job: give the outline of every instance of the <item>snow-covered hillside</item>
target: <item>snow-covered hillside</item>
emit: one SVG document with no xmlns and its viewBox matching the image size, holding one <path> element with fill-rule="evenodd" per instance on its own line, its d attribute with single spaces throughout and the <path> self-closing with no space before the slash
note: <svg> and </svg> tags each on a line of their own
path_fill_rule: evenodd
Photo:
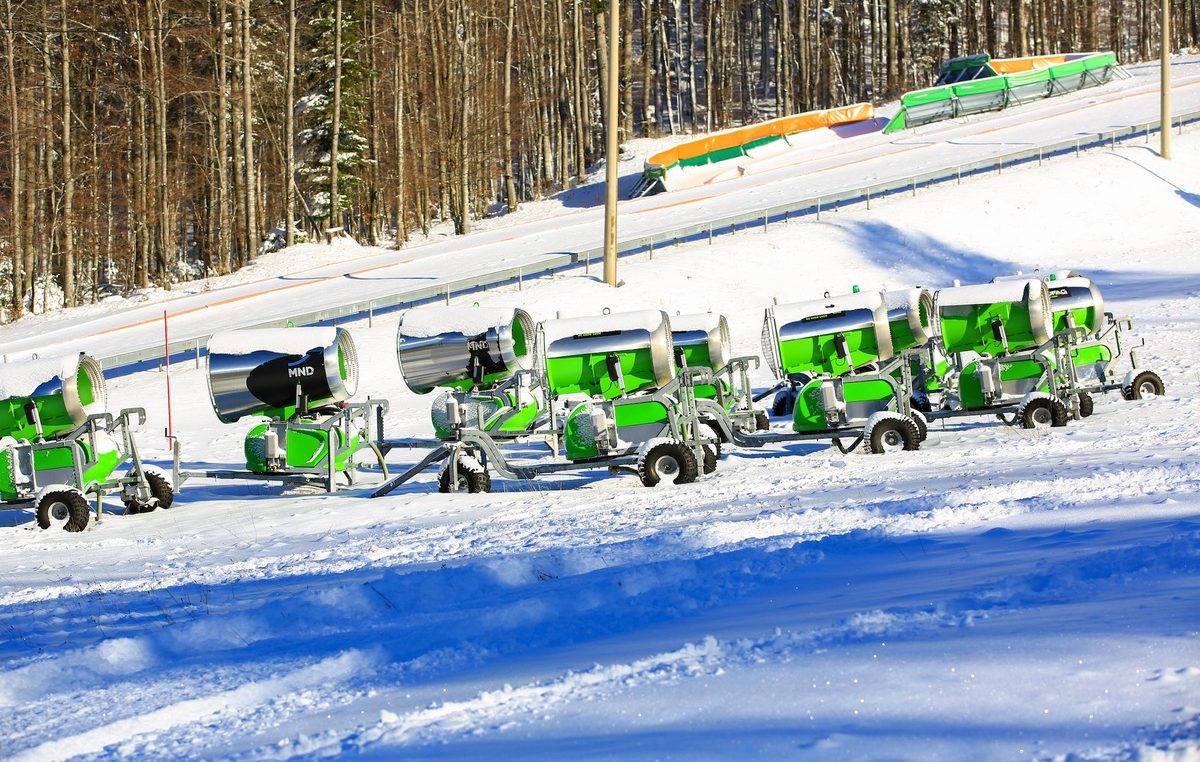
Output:
<svg viewBox="0 0 1200 762">
<path fill-rule="evenodd" d="M 519 304 L 538 318 L 644 307 L 728 314 L 736 353 L 757 353 L 762 309 L 774 298 L 791 301 L 850 288 L 979 281 L 1018 270 L 1074 268 L 1098 280 L 1110 310 L 1137 318 L 1143 363 L 1162 370 L 1167 397 L 1135 402 L 1103 397 L 1093 417 L 1047 433 L 1013 429 L 985 417 L 935 428 L 921 450 L 881 457 L 801 445 L 728 453 L 715 474 L 693 485 L 648 490 L 632 477 L 593 472 L 521 484 L 496 479 L 492 495 L 437 495 L 430 474 L 377 501 L 353 491 L 330 496 L 260 484 L 190 481 L 171 510 L 135 516 L 111 515 L 81 534 L 38 531 L 27 512 L 0 512 L 0 757 L 10 759 L 218 757 L 236 759 L 317 758 L 341 753 L 380 759 L 730 759 L 1195 759 L 1200 756 L 1200 436 L 1200 133 L 1184 132 L 1169 163 L 1141 144 L 1020 169 L 824 217 L 622 260 L 618 291 L 577 273 L 471 298 L 486 304 Z M 429 435 L 429 398 L 406 392 L 395 364 L 396 315 L 350 326 L 365 362 L 359 395 L 390 399 L 389 434 Z M 240 463 L 245 424 L 222 426 L 210 410 L 203 369 L 173 365 L 174 422 L 188 466 Z M 164 376 L 151 371 L 111 382 L 112 406 L 146 405 L 143 447 L 163 464 Z"/>
</svg>

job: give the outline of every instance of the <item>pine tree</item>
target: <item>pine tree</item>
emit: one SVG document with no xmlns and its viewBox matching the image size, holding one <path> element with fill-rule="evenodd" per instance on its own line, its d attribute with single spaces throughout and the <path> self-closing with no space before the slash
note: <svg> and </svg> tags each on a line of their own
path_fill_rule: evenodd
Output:
<svg viewBox="0 0 1200 762">
<path fill-rule="evenodd" d="M 314 217 L 326 223 L 330 221 L 331 150 L 333 143 L 335 66 L 336 0 L 325 0 L 310 23 L 311 34 L 307 44 L 313 55 L 301 73 L 307 94 L 298 100 L 297 106 L 304 129 L 299 132 L 302 188 Z M 352 207 L 361 180 L 360 172 L 367 163 L 368 142 L 362 131 L 367 72 L 357 55 L 361 46 L 362 0 L 341 0 L 340 110 L 338 116 L 338 214 Z"/>
</svg>

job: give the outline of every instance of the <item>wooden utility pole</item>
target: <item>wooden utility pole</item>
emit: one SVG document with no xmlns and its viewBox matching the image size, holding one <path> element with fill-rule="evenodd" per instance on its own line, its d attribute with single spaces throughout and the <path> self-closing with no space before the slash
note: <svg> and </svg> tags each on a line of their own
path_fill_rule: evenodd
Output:
<svg viewBox="0 0 1200 762">
<path fill-rule="evenodd" d="M 285 148 L 285 237 L 286 247 L 295 244 L 294 237 L 296 202 L 296 192 L 295 177 L 296 171 L 295 148 L 295 84 L 297 20 L 296 0 L 288 0 L 288 38 L 285 117 L 285 134 L 284 138 Z"/>
<path fill-rule="evenodd" d="M 1171 159 L 1171 125 L 1170 60 L 1171 41 L 1170 32 L 1170 0 L 1162 0 L 1162 19 L 1161 23 L 1162 35 L 1160 56 L 1161 60 L 1161 134 L 1160 154 L 1163 159 Z"/>
<path fill-rule="evenodd" d="M 330 206 L 329 227 L 333 228 L 339 225 L 338 161 L 340 122 L 341 79 L 342 71 L 341 61 L 342 57 L 342 0 L 336 0 L 335 8 L 334 87 L 333 92 L 330 167 Z"/>
<path fill-rule="evenodd" d="M 619 32 L 618 23 L 619 17 L 618 0 L 609 0 L 608 15 L 608 47 L 606 129 L 607 138 L 606 169 L 605 233 L 604 238 L 604 282 L 611 286 L 617 286 L 617 213 L 618 191 L 617 187 L 619 154 L 618 132 Z"/>
</svg>

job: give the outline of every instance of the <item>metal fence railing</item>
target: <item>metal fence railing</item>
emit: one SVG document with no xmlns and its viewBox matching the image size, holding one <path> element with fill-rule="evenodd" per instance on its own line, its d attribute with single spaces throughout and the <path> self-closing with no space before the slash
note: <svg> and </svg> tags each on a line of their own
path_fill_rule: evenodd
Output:
<svg viewBox="0 0 1200 762">
<path fill-rule="evenodd" d="M 811 216 L 819 220 L 822 214 L 845 206 L 863 204 L 869 209 L 873 200 L 948 182 L 961 182 L 963 178 L 1066 155 L 1078 155 L 1089 148 L 1109 147 L 1141 137 L 1147 140 L 1160 129 L 1160 120 L 1095 133 L 916 174 L 900 175 L 889 180 L 680 227 L 675 227 L 618 242 L 618 256 L 653 253 L 656 247 L 702 240 L 758 226 L 765 228 L 772 223 Z M 338 306 L 291 315 L 243 327 L 278 327 L 286 325 L 320 325 L 362 319 L 372 320 L 375 315 L 505 285 L 581 267 L 588 271 L 593 260 L 602 261 L 602 245 L 576 252 L 547 254 L 517 266 L 493 270 Z M 161 345 L 140 348 L 98 359 L 109 374 L 119 375 L 162 362 L 167 351 Z M 202 356 L 209 334 L 172 341 L 168 347 L 172 362 Z M 1200 110 L 1173 116 L 1170 127 L 1181 132 L 1183 126 L 1200 121 Z"/>
</svg>

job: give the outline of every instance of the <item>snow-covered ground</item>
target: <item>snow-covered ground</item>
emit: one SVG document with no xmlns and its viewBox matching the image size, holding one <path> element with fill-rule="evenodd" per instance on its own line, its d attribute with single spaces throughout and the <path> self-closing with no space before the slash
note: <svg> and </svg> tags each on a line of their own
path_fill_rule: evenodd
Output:
<svg viewBox="0 0 1200 762">
<path fill-rule="evenodd" d="M 577 273 L 471 298 L 487 305 L 519 304 L 538 318 L 637 308 L 722 311 L 730 318 L 735 353 L 756 353 L 763 307 L 850 288 L 976 282 L 1017 270 L 1072 268 L 1092 275 L 1104 290 L 1108 309 L 1137 318 L 1143 364 L 1162 370 L 1167 397 L 1135 402 L 1103 397 L 1093 417 L 1047 433 L 1012 429 L 985 418 L 935 427 L 921 450 L 888 456 L 844 455 L 815 444 L 729 452 L 715 474 L 693 485 L 647 490 L 633 477 L 591 472 L 524 484 L 497 480 L 492 495 L 437 495 L 430 473 L 381 500 L 353 491 L 332 496 L 253 483 L 189 481 L 172 510 L 128 517 L 115 513 L 81 534 L 38 531 L 29 512 L 0 512 L 0 747 L 2 759 L 147 758 L 288 759 L 351 754 L 380 759 L 576 758 L 631 759 L 1200 759 L 1200 269 L 1200 132 L 1184 131 L 1168 163 L 1143 144 L 1027 167 L 858 209 L 622 260 L 618 291 Z M 238 464 L 247 423 L 222 426 L 211 412 L 202 368 L 172 367 L 173 418 L 187 466 Z M 394 361 L 395 316 L 350 326 L 364 361 L 360 395 L 390 399 L 389 434 L 427 436 L 430 399 L 406 392 Z M 143 449 L 163 464 L 164 378 L 151 371 L 110 382 L 112 406 L 146 405 Z"/>
</svg>

